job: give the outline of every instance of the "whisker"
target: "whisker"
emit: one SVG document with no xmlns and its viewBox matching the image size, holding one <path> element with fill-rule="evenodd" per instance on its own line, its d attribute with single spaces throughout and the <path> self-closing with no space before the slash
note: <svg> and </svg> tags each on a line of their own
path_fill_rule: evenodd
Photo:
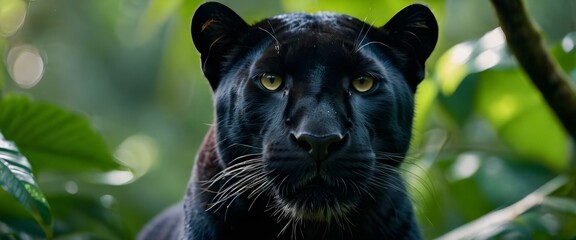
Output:
<svg viewBox="0 0 576 240">
<path fill-rule="evenodd" d="M 276 37 L 275 35 L 275 31 L 273 27 L 270 22 L 269 20 L 268 23 L 271 28 L 272 33 L 269 31 L 261 27 L 259 27 L 257 28 L 265 32 L 271 36 L 275 41 L 275 49 L 277 52 L 277 54 L 280 54 L 280 45 L 279 41 Z"/>
<path fill-rule="evenodd" d="M 361 34 L 362 36 L 363 31 L 367 24 L 366 21 L 366 17 L 362 22 L 363 24 L 358 35 L 355 40 L 354 44 L 354 48 L 357 49 L 358 45 L 359 47 L 360 45 L 366 36 L 369 30 L 367 30 L 366 34 L 360 39 Z M 356 50 L 355 52 L 357 52 Z"/>
<path fill-rule="evenodd" d="M 361 50 L 363 48 L 367 46 L 372 44 L 376 44 L 381 45 L 389 49 L 393 49 L 393 48 L 386 44 L 382 42 L 378 41 L 372 41 L 370 42 L 369 42 L 359 47 L 356 51 L 357 52 Z"/>
</svg>

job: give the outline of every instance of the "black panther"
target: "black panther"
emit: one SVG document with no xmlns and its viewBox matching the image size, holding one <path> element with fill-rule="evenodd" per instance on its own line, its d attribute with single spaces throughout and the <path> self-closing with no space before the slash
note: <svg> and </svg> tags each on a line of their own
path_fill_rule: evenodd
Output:
<svg viewBox="0 0 576 240">
<path fill-rule="evenodd" d="M 140 239 L 421 239 L 410 201 L 399 170 L 407 152 L 411 138 L 415 91 L 425 75 L 425 62 L 435 47 L 438 35 L 438 27 L 434 16 L 427 6 L 416 4 L 407 6 L 381 27 L 376 27 L 350 16 L 324 12 L 315 14 L 293 13 L 275 16 L 250 25 L 229 8 L 219 3 L 209 2 L 199 6 L 193 17 L 191 27 L 193 41 L 201 56 L 202 70 L 212 89 L 215 106 L 215 119 L 196 157 L 194 170 L 183 201 L 154 219 L 139 235 Z"/>
</svg>

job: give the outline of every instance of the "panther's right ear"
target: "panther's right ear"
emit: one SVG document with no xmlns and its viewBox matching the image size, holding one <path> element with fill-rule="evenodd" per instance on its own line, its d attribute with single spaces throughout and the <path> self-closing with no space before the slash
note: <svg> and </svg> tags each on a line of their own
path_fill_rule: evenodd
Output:
<svg viewBox="0 0 576 240">
<path fill-rule="evenodd" d="M 192 19 L 191 28 L 191 32 L 194 44 L 197 49 L 201 54 L 202 69 L 204 74 L 209 81 L 214 91 L 217 87 L 220 79 L 220 73 L 222 65 L 225 60 L 225 55 L 230 49 L 230 45 L 236 38 L 239 34 L 246 30 L 249 26 L 245 21 L 232 10 L 224 5 L 216 2 L 208 2 L 199 6 Z"/>
</svg>

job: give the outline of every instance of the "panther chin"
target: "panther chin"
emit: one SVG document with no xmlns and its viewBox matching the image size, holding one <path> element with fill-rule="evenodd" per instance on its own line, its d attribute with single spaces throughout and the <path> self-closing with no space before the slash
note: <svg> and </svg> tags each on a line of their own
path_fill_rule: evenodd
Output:
<svg viewBox="0 0 576 240">
<path fill-rule="evenodd" d="M 319 178 L 316 178 L 308 182 L 297 187 L 293 187 L 289 193 L 281 194 L 277 192 L 274 199 L 279 207 L 276 212 L 282 216 L 301 221 L 310 221 L 324 223 L 330 223 L 334 221 L 339 222 L 343 219 L 350 213 L 356 211 L 357 201 L 345 195 L 344 189 L 331 186 Z"/>
</svg>

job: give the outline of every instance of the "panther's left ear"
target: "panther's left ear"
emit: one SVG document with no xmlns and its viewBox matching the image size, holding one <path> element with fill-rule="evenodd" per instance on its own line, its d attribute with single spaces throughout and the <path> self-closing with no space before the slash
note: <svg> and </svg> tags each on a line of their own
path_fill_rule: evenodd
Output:
<svg viewBox="0 0 576 240">
<path fill-rule="evenodd" d="M 214 91 L 217 87 L 221 78 L 220 73 L 224 64 L 226 55 L 231 50 L 231 45 L 236 40 L 237 36 L 248 29 L 249 25 L 231 9 L 224 5 L 216 2 L 208 2 L 199 6 L 194 14 L 191 25 L 191 32 L 194 44 L 201 54 L 202 68 L 204 74 L 209 81 Z"/>
<path fill-rule="evenodd" d="M 437 22 L 432 12 L 427 6 L 419 4 L 414 4 L 405 8 L 399 12 L 379 30 L 385 35 L 386 41 L 396 52 L 403 56 L 405 72 L 408 78 L 409 84 L 415 89 L 417 84 L 424 78 L 425 72 L 425 62 L 432 52 L 437 42 L 438 36 L 438 27 Z"/>
</svg>

